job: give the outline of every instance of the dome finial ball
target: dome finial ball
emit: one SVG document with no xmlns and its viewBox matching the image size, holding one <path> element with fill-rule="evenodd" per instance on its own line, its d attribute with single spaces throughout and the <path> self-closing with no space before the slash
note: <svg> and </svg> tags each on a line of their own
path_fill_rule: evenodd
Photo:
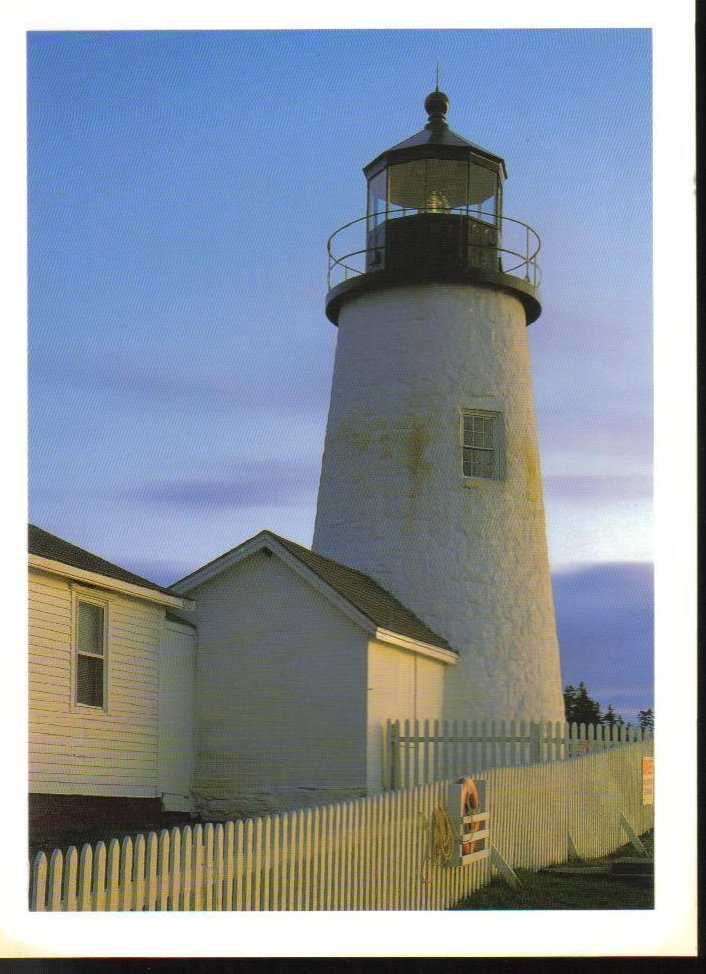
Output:
<svg viewBox="0 0 706 974">
<path fill-rule="evenodd" d="M 448 110 L 450 102 L 448 96 L 440 90 L 436 89 L 427 96 L 424 103 L 424 107 L 430 117 L 435 116 L 444 116 Z"/>
</svg>

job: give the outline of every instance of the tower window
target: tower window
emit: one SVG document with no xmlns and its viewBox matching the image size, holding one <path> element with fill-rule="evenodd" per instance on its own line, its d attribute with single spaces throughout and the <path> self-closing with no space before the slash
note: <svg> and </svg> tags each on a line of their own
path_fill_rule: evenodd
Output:
<svg viewBox="0 0 706 974">
<path fill-rule="evenodd" d="M 501 433 L 500 414 L 491 412 L 478 410 L 463 411 L 462 443 L 463 457 L 463 477 L 494 479 L 501 479 Z"/>
</svg>

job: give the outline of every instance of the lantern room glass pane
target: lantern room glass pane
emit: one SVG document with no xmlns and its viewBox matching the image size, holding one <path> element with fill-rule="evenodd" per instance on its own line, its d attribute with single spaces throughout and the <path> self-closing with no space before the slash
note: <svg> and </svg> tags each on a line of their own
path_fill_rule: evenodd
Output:
<svg viewBox="0 0 706 974">
<path fill-rule="evenodd" d="M 471 163 L 469 167 L 469 174 L 468 201 L 470 205 L 470 212 L 474 214 L 481 214 L 486 219 L 494 220 L 498 211 L 497 206 L 498 178 L 495 172 L 482 166 Z"/>
<path fill-rule="evenodd" d="M 465 208 L 467 200 L 468 188 L 468 164 L 463 161 L 455 161 L 436 159 L 428 159 L 426 169 L 425 208 L 426 212 L 446 212 Z"/>
<path fill-rule="evenodd" d="M 389 167 L 389 201 L 391 206 L 398 207 L 413 213 L 424 210 L 426 170 L 426 160 L 422 159 Z"/>
<path fill-rule="evenodd" d="M 377 225 L 384 216 L 387 209 L 387 170 L 383 170 L 373 177 L 368 184 L 368 205 L 369 229 Z"/>
</svg>

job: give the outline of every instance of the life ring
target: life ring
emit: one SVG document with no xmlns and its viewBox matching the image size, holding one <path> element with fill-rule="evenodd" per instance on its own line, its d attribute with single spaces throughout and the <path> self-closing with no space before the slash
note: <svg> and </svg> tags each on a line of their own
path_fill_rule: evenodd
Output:
<svg viewBox="0 0 706 974">
<path fill-rule="evenodd" d="M 480 798 L 477 786 L 472 778 L 468 777 L 461 777 L 457 782 L 462 785 L 461 798 L 461 814 L 462 818 L 472 814 L 480 808 Z M 462 843 L 461 853 L 465 856 L 474 853 L 477 843 L 471 841 Z M 478 831 L 481 827 L 480 822 L 473 822 L 471 825 L 471 831 Z"/>
</svg>

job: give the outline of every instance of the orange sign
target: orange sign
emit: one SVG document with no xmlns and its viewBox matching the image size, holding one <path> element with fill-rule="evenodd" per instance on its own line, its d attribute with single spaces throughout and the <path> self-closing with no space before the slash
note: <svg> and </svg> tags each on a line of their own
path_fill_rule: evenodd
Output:
<svg viewBox="0 0 706 974">
<path fill-rule="evenodd" d="M 644 756 L 642 760 L 642 805 L 654 805 L 654 756 Z"/>
</svg>

